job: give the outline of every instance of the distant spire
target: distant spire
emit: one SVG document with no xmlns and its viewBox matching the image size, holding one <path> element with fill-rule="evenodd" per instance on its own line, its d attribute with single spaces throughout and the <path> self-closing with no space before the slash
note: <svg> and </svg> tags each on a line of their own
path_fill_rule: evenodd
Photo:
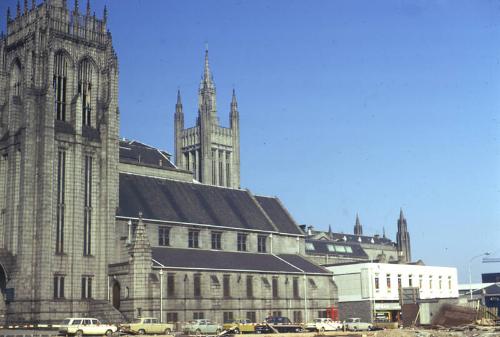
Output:
<svg viewBox="0 0 500 337">
<path fill-rule="evenodd" d="M 328 234 L 328 235 L 331 240 L 333 235 L 331 225 L 329 223 Z"/>
<path fill-rule="evenodd" d="M 89 16 L 90 16 L 91 11 L 90 8 L 90 0 L 87 0 L 86 9 L 86 15 Z"/>
<path fill-rule="evenodd" d="M 179 90 L 178 88 L 177 97 L 177 103 L 178 105 L 182 105 L 181 98 L 180 88 Z"/>
<path fill-rule="evenodd" d="M 204 82 L 208 83 L 211 82 L 211 74 L 209 65 L 208 46 L 207 44 L 206 46 L 205 55 L 204 72 L 204 76 L 203 78 Z"/>
<path fill-rule="evenodd" d="M 28 13 L 28 0 L 24 0 L 24 12 L 25 14 Z"/>
<path fill-rule="evenodd" d="M 11 17 L 10 8 L 9 6 L 7 9 L 7 15 L 6 13 L 7 17 L 7 23 L 11 21 Z"/>
<path fill-rule="evenodd" d="M 106 4 L 104 7 L 103 14 L 103 20 L 106 24 L 108 17 L 108 12 Z"/>
<path fill-rule="evenodd" d="M 18 0 L 17 3 L 16 13 L 16 17 L 19 17 L 21 14 L 21 10 L 20 1 Z"/>
<path fill-rule="evenodd" d="M 176 111 L 176 115 L 180 115 L 183 114 L 183 109 L 182 105 L 180 89 L 179 88 L 177 94 Z"/>
<path fill-rule="evenodd" d="M 404 216 L 402 208 L 400 208 L 400 220 L 404 220 Z"/>
<path fill-rule="evenodd" d="M 235 89 L 233 88 L 232 92 L 232 96 L 231 105 L 237 107 L 237 101 L 235 93 Z"/>
<path fill-rule="evenodd" d="M 74 2 L 74 10 L 77 14 L 79 11 L 79 2 L 80 1 L 76 0 Z"/>
<path fill-rule="evenodd" d="M 358 213 L 356 213 L 356 220 L 354 228 L 354 234 L 357 235 L 363 235 L 362 226 L 359 219 Z"/>
<path fill-rule="evenodd" d="M 385 226 L 383 226 L 383 238 L 386 238 Z"/>
</svg>

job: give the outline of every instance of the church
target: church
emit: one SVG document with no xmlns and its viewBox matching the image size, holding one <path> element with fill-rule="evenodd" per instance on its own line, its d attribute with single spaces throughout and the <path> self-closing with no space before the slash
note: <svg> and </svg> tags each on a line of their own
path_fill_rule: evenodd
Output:
<svg viewBox="0 0 500 337">
<path fill-rule="evenodd" d="M 206 318 L 219 322 L 243 316 L 257 322 L 269 315 L 289 316 L 294 322 L 304 322 L 317 317 L 325 317 L 330 309 L 337 306 L 337 287 L 330 272 L 321 265 L 374 260 L 400 262 L 411 262 L 410 240 L 404 215 L 401 210 L 396 243 L 385 237 L 364 235 L 358 218 L 353 234 L 314 231 L 313 227 L 298 224 L 279 198 L 258 195 L 240 187 L 239 109 L 235 92 L 228 106 L 230 127 L 222 127 L 218 120 L 215 84 L 206 51 L 198 98 L 198 118 L 194 127 L 185 128 L 181 93 L 177 93 L 173 119 L 175 135 L 175 162 L 169 153 L 134 140 L 121 139 L 119 134 L 118 79 L 118 61 L 107 25 L 107 9 L 99 19 L 92 13 L 88 0 L 84 10 L 80 10 L 77 0 L 71 10 L 65 0 L 46 0 L 41 3 L 24 1 L 23 9 L 19 4 L 14 15 L 7 14 L 7 34 L 0 37 L 0 233 L 0 310 L 6 322 L 58 322 L 65 317 L 93 315 L 106 321 L 119 322 L 146 315 L 160 317 L 163 321 L 182 322 L 198 318 Z"/>
</svg>

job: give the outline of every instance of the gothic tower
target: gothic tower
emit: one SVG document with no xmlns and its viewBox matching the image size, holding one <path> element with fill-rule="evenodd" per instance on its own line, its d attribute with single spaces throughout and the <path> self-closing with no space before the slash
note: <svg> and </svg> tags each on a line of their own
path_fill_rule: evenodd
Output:
<svg viewBox="0 0 500 337">
<path fill-rule="evenodd" d="M 118 64 L 111 37 L 106 27 L 107 15 L 105 7 L 102 20 L 90 13 L 90 3 L 82 13 L 76 0 L 73 10 L 67 8 L 66 0 L 46 0 L 39 5 L 33 0 L 29 9 L 27 0 L 21 13 L 19 4 L 15 17 L 7 17 L 7 33 L 0 38 L 0 262 L 0 287 L 7 298 L 7 318 L 12 321 L 54 321 L 70 315 L 84 314 L 91 311 L 92 299 L 106 300 L 108 291 L 107 267 L 111 259 L 118 191 L 118 176 L 117 172 L 119 121 L 117 102 L 118 87 Z M 6 274 L 6 284 L 1 281 Z"/>
<path fill-rule="evenodd" d="M 359 236 L 363 235 L 362 225 L 361 225 L 358 214 L 356 214 L 356 220 L 354 228 L 354 235 L 358 235 Z"/>
<path fill-rule="evenodd" d="M 410 237 L 409 233 L 407 229 L 407 223 L 402 210 L 401 208 L 400 215 L 398 221 L 398 228 L 396 242 L 401 262 L 411 262 L 411 256 Z"/>
<path fill-rule="evenodd" d="M 216 90 L 212 75 L 209 67 L 208 50 L 206 50 L 205 55 L 204 73 L 200 84 L 198 96 L 198 115 L 195 127 L 184 129 L 184 116 L 180 93 L 178 92 L 174 118 L 175 132 L 175 157 L 177 167 L 192 171 L 195 179 L 206 184 L 238 188 L 240 184 L 240 160 L 239 137 L 239 115 L 236 97 L 234 89 L 230 106 L 230 128 L 220 126 L 217 114 L 216 99 Z"/>
</svg>

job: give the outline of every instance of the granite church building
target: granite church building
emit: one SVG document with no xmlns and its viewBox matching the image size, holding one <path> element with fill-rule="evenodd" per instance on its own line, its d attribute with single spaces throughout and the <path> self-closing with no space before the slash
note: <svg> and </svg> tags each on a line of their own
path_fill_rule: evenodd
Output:
<svg viewBox="0 0 500 337">
<path fill-rule="evenodd" d="M 181 94 L 177 95 L 174 117 L 175 145 L 175 165 L 169 153 L 133 140 L 119 139 L 118 61 L 107 25 L 107 11 L 98 19 L 87 2 L 85 10 L 78 9 L 78 0 L 71 10 L 65 0 L 46 0 L 39 4 L 33 0 L 7 16 L 7 33 L 0 38 L 0 288 L 0 312 L 8 322 L 55 322 L 65 317 L 90 315 L 114 322 L 129 320 L 141 315 L 161 316 L 164 321 L 183 322 L 197 317 L 220 321 L 244 316 L 258 322 L 270 314 L 287 316 L 298 322 L 326 315 L 327 309 L 337 305 L 337 288 L 330 273 L 321 264 L 379 258 L 391 255 L 394 261 L 410 261 L 409 236 L 401 213 L 397 242 L 375 236 L 363 236 L 359 226 L 355 235 L 314 231 L 298 224 L 278 198 L 257 195 L 240 187 L 239 112 L 235 92 L 229 105 L 229 127 L 221 127 L 217 113 L 216 92 L 207 51 L 199 92 L 197 121 L 195 127 L 185 128 Z M 340 247 L 337 251 L 326 248 L 325 243 Z"/>
</svg>

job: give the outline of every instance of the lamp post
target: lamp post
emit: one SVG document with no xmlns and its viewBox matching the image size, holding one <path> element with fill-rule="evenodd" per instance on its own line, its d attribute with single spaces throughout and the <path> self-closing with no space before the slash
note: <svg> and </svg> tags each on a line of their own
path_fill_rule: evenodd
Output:
<svg viewBox="0 0 500 337">
<path fill-rule="evenodd" d="M 473 298 L 472 293 L 472 280 L 471 267 L 472 261 L 479 257 L 491 255 L 490 254 L 489 252 L 486 252 L 481 254 L 471 257 L 473 258 L 470 258 L 468 266 L 469 278 L 469 286 L 470 300 L 474 299 Z"/>
<path fill-rule="evenodd" d="M 163 269 L 160 269 L 159 273 L 160 277 L 160 323 L 164 322 L 163 321 Z"/>
</svg>

